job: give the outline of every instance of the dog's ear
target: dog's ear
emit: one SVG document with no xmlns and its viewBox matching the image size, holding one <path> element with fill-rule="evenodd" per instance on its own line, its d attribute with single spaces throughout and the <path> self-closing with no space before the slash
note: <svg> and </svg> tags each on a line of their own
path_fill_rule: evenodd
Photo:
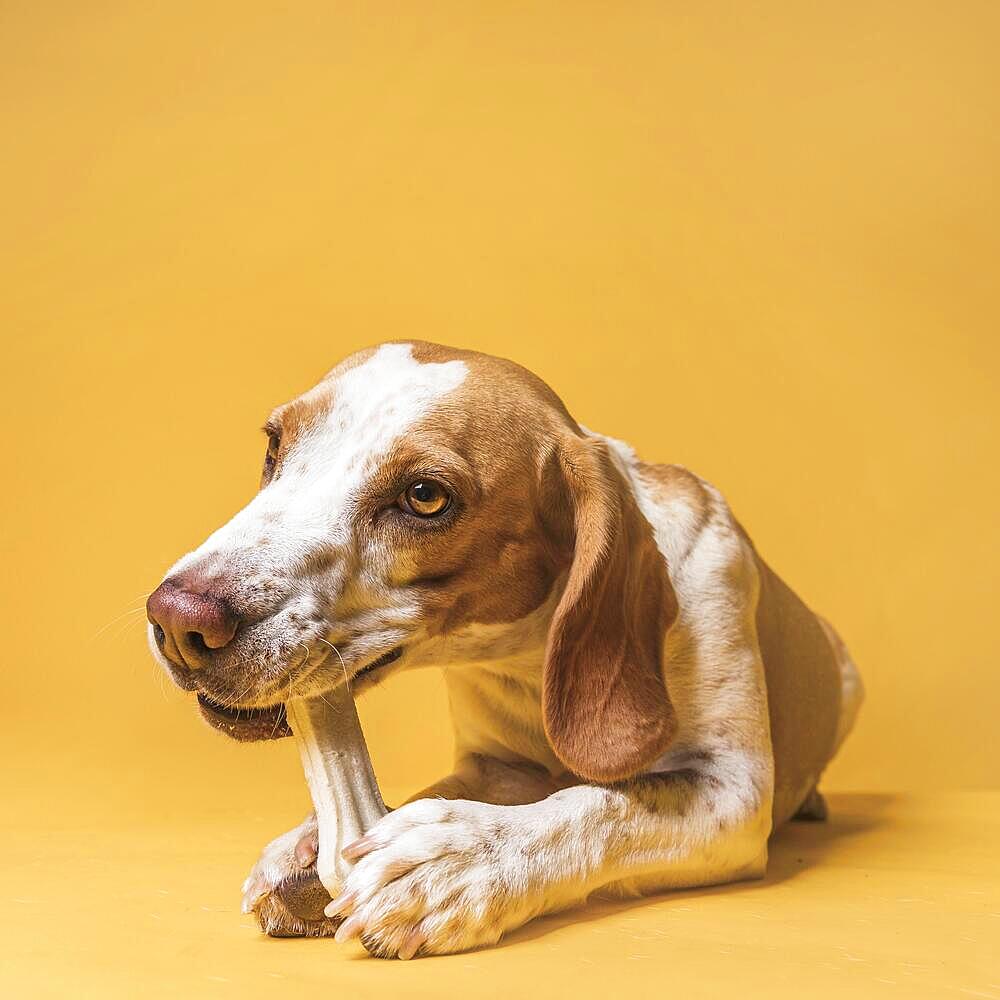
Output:
<svg viewBox="0 0 1000 1000">
<path fill-rule="evenodd" d="M 623 779 L 644 769 L 665 750 L 677 726 L 663 676 L 662 652 L 665 634 L 677 613 L 676 599 L 650 525 L 637 506 L 634 495 L 614 465 L 604 442 L 568 434 L 558 453 L 567 517 L 572 516 L 572 558 L 565 589 L 555 612 L 548 636 L 543 679 L 543 717 L 546 734 L 560 760 L 574 773 L 586 779 L 605 782 Z"/>
</svg>

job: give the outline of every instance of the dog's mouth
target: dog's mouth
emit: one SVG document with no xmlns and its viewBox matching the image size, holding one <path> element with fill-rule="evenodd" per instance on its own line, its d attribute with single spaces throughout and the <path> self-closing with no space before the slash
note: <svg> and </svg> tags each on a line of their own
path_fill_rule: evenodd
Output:
<svg viewBox="0 0 1000 1000">
<path fill-rule="evenodd" d="M 254 742 L 284 738 L 293 735 L 287 720 L 285 706 L 281 703 L 259 708 L 243 708 L 231 707 L 215 701 L 203 693 L 197 693 L 197 699 L 201 715 L 210 725 L 238 742 Z M 399 659 L 403 652 L 403 647 L 395 647 L 354 673 L 353 681 L 368 676 Z"/>
<path fill-rule="evenodd" d="M 370 675 L 380 668 L 394 662 L 400 658 L 403 652 L 403 647 L 399 646 L 392 649 L 358 671 L 354 675 L 354 680 Z"/>
<path fill-rule="evenodd" d="M 202 717 L 213 727 L 240 742 L 249 742 L 283 738 L 293 735 L 287 720 L 284 703 L 260 708 L 232 708 L 214 701 L 200 692 L 197 698 Z"/>
</svg>

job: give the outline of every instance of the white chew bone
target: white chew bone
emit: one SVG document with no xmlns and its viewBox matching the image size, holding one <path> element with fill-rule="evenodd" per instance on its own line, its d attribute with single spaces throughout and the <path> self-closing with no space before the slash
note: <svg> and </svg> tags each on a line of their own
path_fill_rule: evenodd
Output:
<svg viewBox="0 0 1000 1000">
<path fill-rule="evenodd" d="M 296 740 L 317 817 L 318 829 L 317 875 L 332 897 L 337 897 L 351 864 L 341 857 L 342 849 L 361 836 L 387 812 L 377 783 L 352 694 L 346 683 L 320 697 L 288 700 L 285 713 Z"/>
</svg>

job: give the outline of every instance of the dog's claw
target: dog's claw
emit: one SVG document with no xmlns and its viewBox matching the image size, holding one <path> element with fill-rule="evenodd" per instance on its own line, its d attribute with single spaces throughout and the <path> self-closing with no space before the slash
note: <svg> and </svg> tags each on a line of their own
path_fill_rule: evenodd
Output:
<svg viewBox="0 0 1000 1000">
<path fill-rule="evenodd" d="M 318 857 L 318 839 L 317 834 L 313 833 L 305 836 L 300 839 L 296 845 L 294 852 L 296 860 L 302 868 L 308 868 L 315 865 Z"/>
</svg>

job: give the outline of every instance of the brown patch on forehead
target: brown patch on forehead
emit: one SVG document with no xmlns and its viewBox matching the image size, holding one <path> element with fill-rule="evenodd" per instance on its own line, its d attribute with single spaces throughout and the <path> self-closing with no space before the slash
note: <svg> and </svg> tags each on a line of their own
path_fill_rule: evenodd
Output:
<svg viewBox="0 0 1000 1000">
<path fill-rule="evenodd" d="M 449 407 L 456 407 L 461 403 L 481 407 L 491 407 L 498 417 L 502 415 L 505 422 L 526 423 L 543 416 L 546 428 L 554 421 L 564 426 L 577 427 L 559 397 L 541 378 L 522 366 L 510 360 L 473 351 L 469 351 L 421 341 L 408 342 L 412 347 L 414 359 L 422 363 L 441 363 L 456 360 L 466 363 L 470 374 L 449 398 Z"/>
<path fill-rule="evenodd" d="M 477 409 L 505 415 L 505 422 L 527 422 L 542 415 L 576 427 L 562 402 L 546 383 L 522 366 L 503 358 L 419 340 L 399 340 L 386 342 L 410 347 L 413 359 L 420 364 L 441 364 L 453 361 L 462 361 L 470 373 L 460 386 L 443 400 L 441 419 L 455 430 L 457 424 L 469 425 L 462 417 Z M 384 343 L 354 353 L 337 364 L 312 388 L 288 403 L 276 408 L 271 419 L 281 425 L 283 432 L 292 433 L 311 424 L 330 410 L 336 398 L 336 383 L 340 376 L 370 360 Z"/>
<path fill-rule="evenodd" d="M 459 386 L 439 400 L 434 410 L 406 434 L 417 439 L 432 433 L 446 438 L 445 445 L 460 440 L 482 471 L 528 460 L 552 433 L 568 428 L 578 433 L 578 428 L 558 396 L 541 379 L 514 361 L 424 341 L 401 340 L 389 342 L 410 348 L 413 360 L 419 364 L 442 364 L 459 360 L 466 366 L 467 375 Z M 290 444 L 304 431 L 325 417 L 336 403 L 337 383 L 342 375 L 370 360 L 384 344 L 357 352 L 340 362 L 315 387 L 276 410 L 272 416 L 281 426 L 283 439 Z"/>
</svg>

